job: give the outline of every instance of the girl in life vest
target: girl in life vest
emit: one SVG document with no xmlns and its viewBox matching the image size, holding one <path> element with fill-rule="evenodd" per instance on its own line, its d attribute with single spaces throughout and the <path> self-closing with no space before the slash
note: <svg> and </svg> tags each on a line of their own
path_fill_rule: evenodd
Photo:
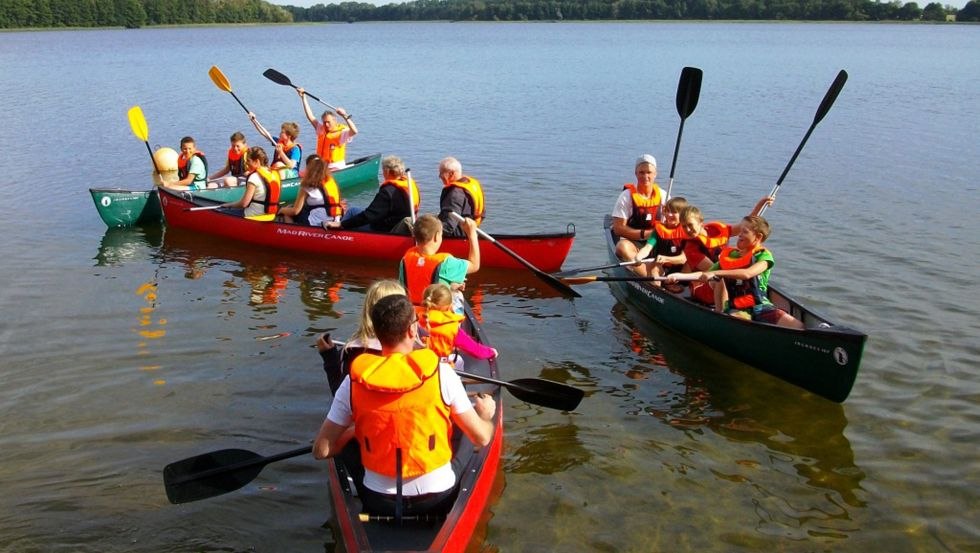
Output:
<svg viewBox="0 0 980 553">
<path fill-rule="evenodd" d="M 281 189 L 281 183 L 278 173 L 267 168 L 266 164 L 268 159 L 264 149 L 260 147 L 253 147 L 248 150 L 248 160 L 249 174 L 246 181 L 246 188 L 242 196 L 238 201 L 221 204 L 227 208 L 236 208 L 243 209 L 243 215 L 247 218 L 260 221 L 273 221 L 279 208 L 278 206 Z"/>
<path fill-rule="evenodd" d="M 674 197 L 669 200 L 665 206 L 663 223 L 656 220 L 653 224 L 652 232 L 645 245 L 637 252 L 636 259 L 643 262 L 633 267 L 634 271 L 643 276 L 661 276 L 680 271 L 682 267 L 687 261 L 684 250 L 684 243 L 687 238 L 685 231 L 680 227 L 680 211 L 688 205 L 686 199 L 682 197 Z M 676 289 L 668 287 L 673 292 L 679 292 L 684 289 L 678 285 Z M 661 286 L 661 282 L 655 281 L 654 286 Z"/>
<path fill-rule="evenodd" d="M 460 327 L 465 315 L 454 313 L 452 292 L 449 286 L 443 283 L 430 284 L 424 291 L 422 305 L 424 309 L 419 325 L 427 331 L 427 335 L 424 339 L 427 348 L 433 351 L 441 358 L 455 363 L 457 370 L 463 370 L 463 359 L 457 354 L 457 349 L 477 359 L 491 359 L 497 357 L 498 351 L 494 348 L 488 347 L 478 342 Z"/>
<path fill-rule="evenodd" d="M 305 224 L 312 226 L 321 226 L 325 223 L 341 220 L 344 210 L 338 187 L 327 164 L 315 154 L 307 159 L 306 170 L 302 178 L 301 185 L 293 205 L 282 208 L 280 212 L 287 222 Z"/>
</svg>

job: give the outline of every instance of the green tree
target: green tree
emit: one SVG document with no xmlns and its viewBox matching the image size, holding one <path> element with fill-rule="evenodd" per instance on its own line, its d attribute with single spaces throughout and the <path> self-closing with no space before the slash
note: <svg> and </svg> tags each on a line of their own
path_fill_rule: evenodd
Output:
<svg viewBox="0 0 980 553">
<path fill-rule="evenodd" d="M 941 22 L 946 20 L 946 10 L 937 2 L 931 2 L 924 7 L 920 18 L 925 21 L 937 21 Z"/>
<path fill-rule="evenodd" d="M 975 22 L 980 21 L 980 3 L 976 0 L 970 0 L 963 8 L 956 13 L 956 20 L 959 22 Z"/>
</svg>

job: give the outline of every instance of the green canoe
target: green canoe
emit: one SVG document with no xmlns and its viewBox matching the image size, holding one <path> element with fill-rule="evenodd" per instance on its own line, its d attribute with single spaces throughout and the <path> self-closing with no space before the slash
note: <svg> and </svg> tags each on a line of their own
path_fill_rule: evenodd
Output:
<svg viewBox="0 0 980 553">
<path fill-rule="evenodd" d="M 162 220 L 162 213 L 156 189 L 136 191 L 115 188 L 111 189 L 106 188 L 98 189 L 93 188 L 89 190 L 101 218 L 110 227 L 124 227 L 139 224 L 156 224 Z M 342 192 L 363 185 L 371 184 L 378 186 L 381 153 L 355 160 L 345 168 L 333 173 L 335 179 Z M 243 193 L 244 187 L 207 189 L 192 192 L 194 196 L 222 202 L 232 202 L 238 200 Z M 291 203 L 295 199 L 300 180 L 296 178 L 282 181 L 281 201 Z"/>
<path fill-rule="evenodd" d="M 630 280 L 638 276 L 626 267 L 617 267 L 609 280 L 614 294 L 618 299 L 633 305 L 651 319 L 719 352 L 832 401 L 843 402 L 849 394 L 856 379 L 867 337 L 864 333 L 838 324 L 806 307 L 770 284 L 768 290 L 770 301 L 804 323 L 807 328 L 799 330 L 740 319 L 720 313 L 687 299 L 685 294 L 674 294 L 647 281 Z M 604 232 L 611 262 L 620 262 L 615 253 L 615 240 L 611 231 L 611 218 L 607 215 L 604 222 Z"/>
</svg>

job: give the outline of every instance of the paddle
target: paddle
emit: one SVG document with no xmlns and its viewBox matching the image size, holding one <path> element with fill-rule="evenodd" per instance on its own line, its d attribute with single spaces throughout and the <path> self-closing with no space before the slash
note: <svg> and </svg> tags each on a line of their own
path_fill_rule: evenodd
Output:
<svg viewBox="0 0 980 553">
<path fill-rule="evenodd" d="M 169 464 L 164 469 L 164 483 L 168 499 L 171 503 L 178 504 L 209 498 L 239 489 L 254 479 L 266 465 L 277 461 L 312 453 L 312 446 L 307 446 L 270 456 L 263 456 L 243 449 L 226 449 L 195 456 Z"/>
<path fill-rule="evenodd" d="M 148 142 L 148 127 L 140 106 L 134 105 L 127 112 L 132 131 L 136 137 L 143 141 L 151 158 L 154 168 L 161 177 L 161 183 L 163 177 L 157 165 L 151 148 Z"/>
<path fill-rule="evenodd" d="M 848 75 L 846 71 L 842 69 L 837 76 L 827 91 L 816 112 L 813 121 L 799 145 L 789 161 L 769 196 L 774 199 L 779 187 L 797 158 L 816 126 L 825 116 L 837 98 L 847 80 Z M 768 206 L 767 204 L 759 211 L 759 215 L 763 214 Z"/>
<path fill-rule="evenodd" d="M 587 275 L 589 276 L 562 278 L 561 280 L 568 284 L 584 284 L 599 281 L 607 282 L 610 281 L 665 281 L 670 277 L 666 276 L 621 276 L 623 277 L 613 276 Z M 698 278 L 687 275 L 676 275 L 673 279 L 679 282 L 700 280 Z"/>
<path fill-rule="evenodd" d="M 222 91 L 230 93 L 233 97 L 246 112 L 247 113 L 251 113 L 249 109 L 245 106 L 233 91 L 229 81 L 217 66 L 212 66 L 208 72 L 209 75 L 214 84 Z M 276 142 L 268 137 L 265 137 L 270 141 L 273 146 L 275 146 Z"/>
<path fill-rule="evenodd" d="M 584 395 L 584 391 L 568 385 L 548 380 L 536 378 L 522 378 L 509 381 L 504 381 L 460 371 L 456 371 L 461 377 L 485 383 L 495 384 L 507 389 L 517 398 L 526 402 L 563 411 L 571 411 L 576 409 Z"/>
<path fill-rule="evenodd" d="M 686 118 L 692 114 L 698 103 L 703 73 L 701 69 L 693 67 L 684 67 L 679 79 L 676 97 L 676 108 L 680 118 L 680 122 L 672 161 L 666 198 L 670 200 L 676 165 L 683 128 Z M 664 217 L 661 212 L 661 221 Z"/>
<path fill-rule="evenodd" d="M 566 296 L 571 297 L 581 297 L 581 295 L 555 277 L 542 271 L 523 258 L 506 246 L 498 241 L 483 230 L 477 227 L 478 234 L 485 239 L 491 242 L 511 257 L 529 269 L 548 284 Z M 462 216 L 452 211 L 450 215 L 461 221 L 465 219 Z"/>
<path fill-rule="evenodd" d="M 408 192 L 408 196 L 410 207 L 410 214 L 413 225 L 416 221 L 415 206 L 414 202 L 413 185 L 413 180 L 411 176 L 411 170 L 407 168 L 406 173 Z"/>
<path fill-rule="evenodd" d="M 560 279 L 565 279 L 566 277 L 585 272 L 592 272 L 621 267 L 625 267 L 647 263 L 652 263 L 656 261 L 656 256 L 640 260 L 630 261 L 625 261 L 615 264 L 606 265 L 582 268 L 571 269 L 554 273 L 551 274 Z"/>
<path fill-rule="evenodd" d="M 267 78 L 278 84 L 291 87 L 298 90 L 298 87 L 292 83 L 288 77 L 272 68 L 270 68 L 263 72 L 263 75 Z M 327 107 L 335 112 L 337 111 L 337 108 L 323 101 L 314 95 L 309 93 L 304 90 L 304 94 Z"/>
<path fill-rule="evenodd" d="M 195 207 L 185 208 L 185 211 L 198 211 L 213 210 L 220 209 L 226 206 L 222 204 L 216 204 L 218 205 L 206 206 L 199 206 Z"/>
</svg>

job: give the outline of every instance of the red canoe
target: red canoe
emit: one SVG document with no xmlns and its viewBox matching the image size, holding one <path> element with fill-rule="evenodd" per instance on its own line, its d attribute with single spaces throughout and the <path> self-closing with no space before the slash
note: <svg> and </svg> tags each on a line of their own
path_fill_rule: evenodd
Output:
<svg viewBox="0 0 980 553">
<path fill-rule="evenodd" d="M 306 252 L 329 256 L 356 257 L 398 261 L 414 243 L 410 236 L 354 231 L 327 231 L 320 228 L 303 225 L 253 221 L 242 218 L 239 211 L 221 209 L 190 211 L 193 207 L 212 205 L 201 200 L 196 203 L 177 192 L 160 188 L 160 198 L 165 220 L 168 226 L 250 243 L 264 247 Z M 570 226 L 566 232 L 550 234 L 509 235 L 495 234 L 494 238 L 543 272 L 554 272 L 560 269 L 572 246 L 575 236 L 574 228 Z M 483 242 L 481 246 L 481 267 L 525 269 L 520 263 L 499 248 Z M 465 238 L 446 238 L 440 250 L 462 258 L 467 257 L 468 247 Z"/>
</svg>

